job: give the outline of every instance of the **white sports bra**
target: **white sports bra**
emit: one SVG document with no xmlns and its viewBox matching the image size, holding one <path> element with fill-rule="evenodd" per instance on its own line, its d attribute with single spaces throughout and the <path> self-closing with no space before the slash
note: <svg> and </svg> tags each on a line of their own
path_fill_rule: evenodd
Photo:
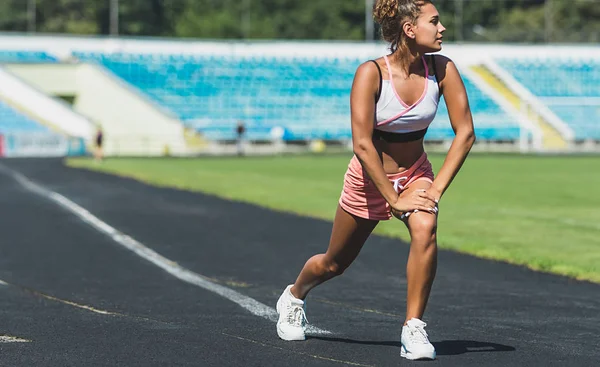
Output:
<svg viewBox="0 0 600 367">
<path fill-rule="evenodd" d="M 392 141 L 406 141 L 417 140 L 423 137 L 427 129 L 433 120 L 437 112 L 440 93 L 439 86 L 435 75 L 430 75 L 428 66 L 424 57 L 422 58 L 425 70 L 425 84 L 423 92 L 420 98 L 412 105 L 407 105 L 400 97 L 395 89 L 389 61 L 386 55 L 384 57 L 389 73 L 389 80 L 380 79 L 380 94 L 376 104 L 375 125 L 374 136 Z M 381 78 L 381 71 L 378 64 L 375 62 L 379 70 Z"/>
</svg>

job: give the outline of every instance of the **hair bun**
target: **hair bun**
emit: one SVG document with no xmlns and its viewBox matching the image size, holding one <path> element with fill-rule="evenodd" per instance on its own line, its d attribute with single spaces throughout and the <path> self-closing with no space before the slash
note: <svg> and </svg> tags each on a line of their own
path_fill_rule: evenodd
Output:
<svg viewBox="0 0 600 367">
<path fill-rule="evenodd" d="M 391 18 L 395 17 L 398 13 L 398 8 L 399 4 L 398 0 L 377 0 L 374 6 L 373 12 L 373 16 L 377 22 L 381 22 L 383 20 L 387 18 Z"/>
</svg>

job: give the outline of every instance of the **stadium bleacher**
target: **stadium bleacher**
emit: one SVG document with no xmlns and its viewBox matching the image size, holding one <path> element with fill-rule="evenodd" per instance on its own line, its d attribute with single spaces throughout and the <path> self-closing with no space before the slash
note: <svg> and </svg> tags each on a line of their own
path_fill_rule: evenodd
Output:
<svg viewBox="0 0 600 367">
<path fill-rule="evenodd" d="M 462 75 L 469 99 L 470 106 L 472 111 L 477 138 L 481 140 L 488 140 L 507 141 L 519 139 L 521 129 L 517 122 L 498 106 L 498 104 L 487 95 L 480 90 L 466 75 Z M 440 102 L 438 113 L 427 134 L 427 138 L 433 140 L 439 140 L 450 139 L 455 135 L 451 127 L 448 115 L 447 107 L 443 99 Z"/>
<path fill-rule="evenodd" d="M 29 118 L 0 100 L 0 133 L 46 132 L 49 131 L 48 128 Z M 43 51 L 30 51 L 8 50 L 0 50 L 0 64 L 9 63 L 53 63 L 58 62 L 57 58 Z"/>
<path fill-rule="evenodd" d="M 81 61 L 99 63 L 141 91 L 151 99 L 177 116 L 188 126 L 196 129 L 209 139 L 220 140 L 233 138 L 235 126 L 240 119 L 246 123 L 249 140 L 270 139 L 271 128 L 279 126 L 284 129 L 283 140 L 346 139 L 351 137 L 349 98 L 354 72 L 361 61 L 357 59 L 246 57 L 236 57 L 189 55 L 114 53 L 110 54 L 77 52 L 75 56 Z M 477 134 L 480 139 L 510 140 L 519 138 L 519 125 L 473 83 L 465 78 L 475 122 Z M 427 135 L 426 139 L 444 139 L 453 137 L 453 133 L 448 120 L 446 107 L 442 101 L 438 116 Z"/>
<path fill-rule="evenodd" d="M 577 140 L 592 139 L 600 140 L 600 87 L 600 63 L 596 60 L 580 60 L 558 59 L 547 60 L 537 59 L 502 59 L 496 61 L 500 66 L 513 75 L 516 80 L 528 89 L 544 103 L 560 118 L 571 127 Z"/>
<path fill-rule="evenodd" d="M 0 50 L 0 63 L 53 63 L 58 62 L 57 58 L 44 51 L 29 51 L 7 50 Z"/>
<path fill-rule="evenodd" d="M 22 132 L 45 132 L 49 131 L 47 127 L 29 118 L 6 104 L 0 100 L 0 134 Z"/>
</svg>

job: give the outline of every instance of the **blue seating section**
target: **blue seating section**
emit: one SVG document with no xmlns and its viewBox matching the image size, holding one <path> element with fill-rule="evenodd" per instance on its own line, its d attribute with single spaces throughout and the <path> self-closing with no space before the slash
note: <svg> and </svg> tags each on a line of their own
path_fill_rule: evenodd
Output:
<svg viewBox="0 0 600 367">
<path fill-rule="evenodd" d="M 248 138 L 253 139 L 269 138 L 272 128 L 277 126 L 284 127 L 284 140 L 329 139 L 346 139 L 351 137 L 349 97 L 355 71 L 362 60 L 354 59 L 294 58 L 233 57 L 219 56 L 116 53 L 112 54 L 92 53 L 75 53 L 76 57 L 83 61 L 99 63 L 146 94 L 150 99 L 169 110 L 189 126 L 201 131 L 208 139 L 232 139 L 238 119 L 244 121 L 248 128 Z M 478 132 L 486 132 L 483 138 L 509 140 L 517 138 L 519 127 L 493 101 L 467 80 L 467 86 Z M 446 108 L 442 101 L 439 116 L 427 135 L 428 139 L 446 139 L 454 136 L 448 120 Z"/>
<path fill-rule="evenodd" d="M 37 51 L 20 51 L 4 50 L 0 50 L 0 63 L 54 63 L 58 61 L 57 58 L 45 52 Z"/>
<path fill-rule="evenodd" d="M 536 59 L 505 59 L 498 60 L 498 64 L 513 75 L 516 80 L 527 88 L 553 111 L 559 117 L 573 129 L 576 139 L 580 140 L 589 139 L 600 139 L 600 80 L 600 60 L 579 60 L 557 59 L 546 60 Z"/>
<path fill-rule="evenodd" d="M 5 133 L 28 132 L 44 132 L 49 131 L 48 128 L 30 119 L 4 103 L 5 102 L 0 101 L 0 134 Z"/>
<path fill-rule="evenodd" d="M 511 141 L 519 138 L 521 129 L 517 122 L 499 107 L 497 103 L 479 89 L 467 76 L 463 75 L 463 79 L 468 96 L 470 105 L 472 112 L 477 139 L 482 140 Z M 438 113 L 427 134 L 427 139 L 438 140 L 444 140 L 451 139 L 454 135 L 449 119 L 447 107 L 443 98 L 439 105 Z"/>
</svg>

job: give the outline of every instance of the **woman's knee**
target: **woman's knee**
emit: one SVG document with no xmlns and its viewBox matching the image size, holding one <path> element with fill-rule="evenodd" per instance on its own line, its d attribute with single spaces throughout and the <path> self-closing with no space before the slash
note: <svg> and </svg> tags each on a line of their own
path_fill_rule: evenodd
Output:
<svg viewBox="0 0 600 367">
<path fill-rule="evenodd" d="M 409 218 L 409 223 L 411 235 L 412 237 L 422 241 L 427 242 L 427 244 L 435 244 L 437 227 L 437 216 L 433 214 L 427 213 L 414 213 L 419 215 L 414 215 Z"/>
<path fill-rule="evenodd" d="M 326 255 L 321 258 L 320 264 L 321 272 L 327 274 L 331 276 L 336 276 L 340 275 L 347 269 L 348 265 L 327 257 Z"/>
</svg>

